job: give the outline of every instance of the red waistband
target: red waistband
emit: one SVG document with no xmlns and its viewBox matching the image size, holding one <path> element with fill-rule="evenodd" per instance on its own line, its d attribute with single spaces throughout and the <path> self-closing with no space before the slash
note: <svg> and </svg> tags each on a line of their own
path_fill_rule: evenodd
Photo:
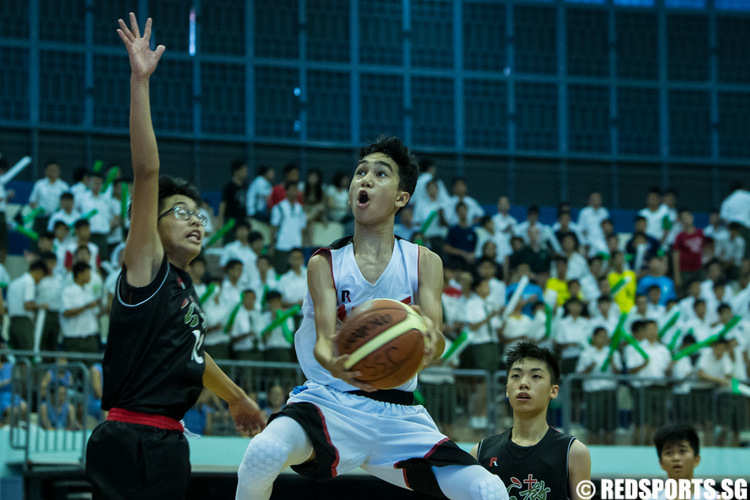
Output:
<svg viewBox="0 0 750 500">
<path fill-rule="evenodd" d="M 119 408 L 112 408 L 107 416 L 107 420 L 122 422 L 127 423 L 145 425 L 162 429 L 183 432 L 184 428 L 181 422 L 166 416 L 154 414 L 148 414 L 126 410 Z"/>
</svg>

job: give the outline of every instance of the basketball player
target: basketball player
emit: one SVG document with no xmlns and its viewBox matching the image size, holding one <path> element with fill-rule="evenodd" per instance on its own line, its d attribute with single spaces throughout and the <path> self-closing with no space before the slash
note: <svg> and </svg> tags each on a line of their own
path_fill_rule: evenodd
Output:
<svg viewBox="0 0 750 500">
<path fill-rule="evenodd" d="M 377 142 L 361 149 L 358 162 L 349 189 L 349 200 L 355 220 L 354 234 L 313 255 L 308 264 L 308 292 L 303 307 L 304 319 L 295 336 L 295 346 L 300 364 L 308 380 L 292 392 L 287 405 L 270 419 L 269 426 L 250 442 L 239 470 L 238 499 L 269 499 L 275 477 L 287 466 L 306 476 L 318 479 L 330 478 L 358 467 L 392 484 L 442 498 L 459 499 L 507 499 L 503 484 L 439 431 L 422 406 L 412 406 L 416 377 L 394 390 L 377 390 L 355 380 L 361 373 L 343 369 L 347 356 L 338 356 L 332 343 L 344 317 L 363 302 L 377 298 L 389 298 L 418 306 L 430 329 L 425 335 L 425 359 L 432 362 L 442 354 L 445 341 L 440 331 L 441 319 L 442 263 L 437 255 L 423 247 L 395 238 L 393 232 L 395 214 L 408 203 L 416 184 L 417 166 L 409 151 L 396 137 L 381 137 Z"/>
<path fill-rule="evenodd" d="M 87 473 L 94 487 L 94 498 L 149 499 L 185 498 L 190 477 L 189 451 L 180 420 L 198 398 L 204 385 L 226 401 L 239 429 L 253 430 L 264 426 L 264 417 L 256 404 L 222 372 L 202 348 L 205 331 L 205 319 L 186 267 L 200 253 L 206 220 L 198 212 L 200 198 L 197 190 L 183 181 L 159 177 L 159 158 L 150 116 L 149 97 L 149 80 L 165 48 L 159 45 L 154 52 L 149 47 L 151 19 L 146 22 L 144 36 L 140 36 L 135 14 L 130 13 L 130 30 L 121 19 L 118 33 L 128 50 L 131 67 L 131 145 L 134 182 L 130 230 L 124 252 L 124 260 L 111 310 L 108 344 L 103 363 L 103 386 L 102 409 L 110 411 L 107 420 L 95 428 L 88 443 L 86 461 Z"/>
<path fill-rule="evenodd" d="M 506 485 L 511 499 L 532 498 L 542 500 L 582 500 L 577 488 L 579 482 L 590 480 L 591 459 L 587 447 L 574 437 L 565 435 L 549 426 L 546 419 L 549 402 L 558 396 L 560 369 L 558 361 L 550 351 L 528 342 L 521 342 L 507 354 L 508 377 L 506 393 L 513 411 L 513 427 L 501 434 L 484 439 L 470 451 L 477 458 L 479 463 L 495 474 L 499 475 Z"/>
</svg>

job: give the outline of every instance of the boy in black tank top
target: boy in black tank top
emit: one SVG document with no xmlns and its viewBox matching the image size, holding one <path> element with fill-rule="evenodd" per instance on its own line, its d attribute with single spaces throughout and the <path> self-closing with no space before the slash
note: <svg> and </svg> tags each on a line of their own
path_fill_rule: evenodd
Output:
<svg viewBox="0 0 750 500">
<path fill-rule="evenodd" d="M 549 402 L 558 395 L 560 371 L 559 363 L 550 351 L 528 342 L 521 342 L 507 354 L 508 378 L 506 393 L 513 411 L 515 425 L 503 433 L 484 439 L 472 449 L 471 454 L 477 458 L 479 463 L 502 479 L 507 488 L 510 499 L 533 498 L 537 500 L 550 500 L 581 499 L 578 489 L 579 482 L 590 481 L 590 456 L 587 447 L 574 437 L 563 434 L 547 424 L 546 418 Z"/>
<path fill-rule="evenodd" d="M 195 403 L 204 385 L 227 402 L 238 430 L 257 433 L 265 424 L 265 416 L 247 394 L 227 377 L 203 349 L 206 318 L 186 268 L 200 252 L 206 218 L 198 212 L 200 196 L 197 190 L 184 181 L 159 176 L 159 161 L 149 108 L 149 80 L 164 50 L 164 45 L 150 50 L 151 18 L 146 22 L 144 36 L 140 35 L 135 15 L 130 13 L 130 28 L 120 19 L 118 33 L 129 52 L 131 68 L 131 103 L 130 126 L 134 187 L 130 213 L 131 227 L 123 254 L 123 264 L 112 306 L 107 349 L 104 355 L 102 409 L 109 412 L 107 420 L 95 428 L 87 444 L 86 472 L 94 487 L 94 499 L 176 499 L 185 497 L 190 479 L 189 450 L 180 420 Z"/>
</svg>

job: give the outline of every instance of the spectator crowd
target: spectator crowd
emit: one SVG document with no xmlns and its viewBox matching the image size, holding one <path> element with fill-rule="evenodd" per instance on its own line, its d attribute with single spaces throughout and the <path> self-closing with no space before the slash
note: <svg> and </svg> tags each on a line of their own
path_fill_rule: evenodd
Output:
<svg viewBox="0 0 750 500">
<path fill-rule="evenodd" d="M 729 444 L 737 444 L 740 428 L 749 424 L 748 399 L 736 394 L 736 385 L 750 377 L 750 194 L 746 185 L 737 184 L 717 209 L 711 211 L 706 227 L 696 227 L 688 200 L 680 200 L 677 191 L 646 190 L 644 204 L 628 228 L 617 230 L 599 192 L 590 193 L 587 206 L 575 211 L 569 203 L 558 203 L 556 219 L 550 226 L 540 220 L 540 207 L 527 206 L 524 220 L 514 218 L 508 196 L 498 196 L 496 206 L 479 203 L 470 193 L 464 178 L 453 179 L 448 190 L 432 161 L 424 159 L 411 203 L 399 213 L 394 231 L 398 237 L 423 244 L 442 256 L 444 264 L 443 331 L 452 345 L 439 367 L 420 376 L 422 386 L 435 388 L 437 396 L 426 402 L 446 425 L 451 424 L 450 391 L 455 369 L 470 368 L 495 372 L 504 368 L 504 352 L 523 340 L 553 348 L 561 358 L 563 374 L 585 374 L 578 409 L 590 430 L 604 442 L 612 442 L 613 422 L 603 416 L 604 408 L 615 408 L 620 375 L 626 375 L 633 399 L 632 425 L 648 434 L 664 422 L 669 411 L 711 433 L 720 425 Z M 203 254 L 191 263 L 189 272 L 207 319 L 206 351 L 219 360 L 294 362 L 293 338 L 307 289 L 305 260 L 320 243 L 318 233 L 350 235 L 353 222 L 348 205 L 349 173 L 335 172 L 327 185 L 321 170 L 309 169 L 303 181 L 297 164 L 284 165 L 277 183 L 275 167 L 260 166 L 251 180 L 246 162 L 233 162 L 217 213 L 206 202 L 201 209 L 208 221 Z M 106 317 L 113 299 L 128 227 L 127 208 L 131 183 L 114 167 L 107 172 L 78 169 L 71 185 L 61 179 L 61 166 L 51 160 L 19 214 L 0 227 L 0 256 L 8 254 L 8 228 L 20 230 L 30 237 L 26 254 L 27 270 L 12 282 L 0 262 L 0 283 L 6 284 L 1 311 L 8 317 L 7 342 L 12 350 L 99 354 L 106 343 Z M 66 404 L 65 384 L 55 383 L 40 411 L 46 425 L 78 426 L 79 417 Z M 280 371 L 245 369 L 235 376 L 251 393 L 262 378 L 272 406 L 278 404 Z M 192 414 L 200 428 L 215 428 L 224 416 L 219 404 L 206 395 Z M 0 411 L 5 419 L 9 409 L 26 403 L 9 398 L 11 357 L 4 357 L 0 385 Z M 486 389 L 479 384 L 471 403 L 470 426 L 487 429 Z M 719 421 L 707 409 L 717 392 L 724 406 Z M 5 195 L 7 165 L 0 161 L 0 195 Z M 101 371 L 91 377 L 101 384 Z"/>
</svg>

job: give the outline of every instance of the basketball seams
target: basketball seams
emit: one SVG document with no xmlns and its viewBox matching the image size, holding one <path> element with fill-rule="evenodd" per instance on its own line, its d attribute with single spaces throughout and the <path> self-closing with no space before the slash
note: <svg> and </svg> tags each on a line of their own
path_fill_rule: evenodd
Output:
<svg viewBox="0 0 750 500">
<path fill-rule="evenodd" d="M 391 341 L 413 330 L 425 331 L 426 326 L 420 317 L 415 313 L 413 314 L 408 314 L 405 319 L 385 330 L 361 346 L 351 353 L 349 358 L 344 364 L 344 368 L 350 369 L 360 361 L 365 358 Z M 409 306 L 403 305 L 403 307 L 410 309 Z"/>
</svg>

